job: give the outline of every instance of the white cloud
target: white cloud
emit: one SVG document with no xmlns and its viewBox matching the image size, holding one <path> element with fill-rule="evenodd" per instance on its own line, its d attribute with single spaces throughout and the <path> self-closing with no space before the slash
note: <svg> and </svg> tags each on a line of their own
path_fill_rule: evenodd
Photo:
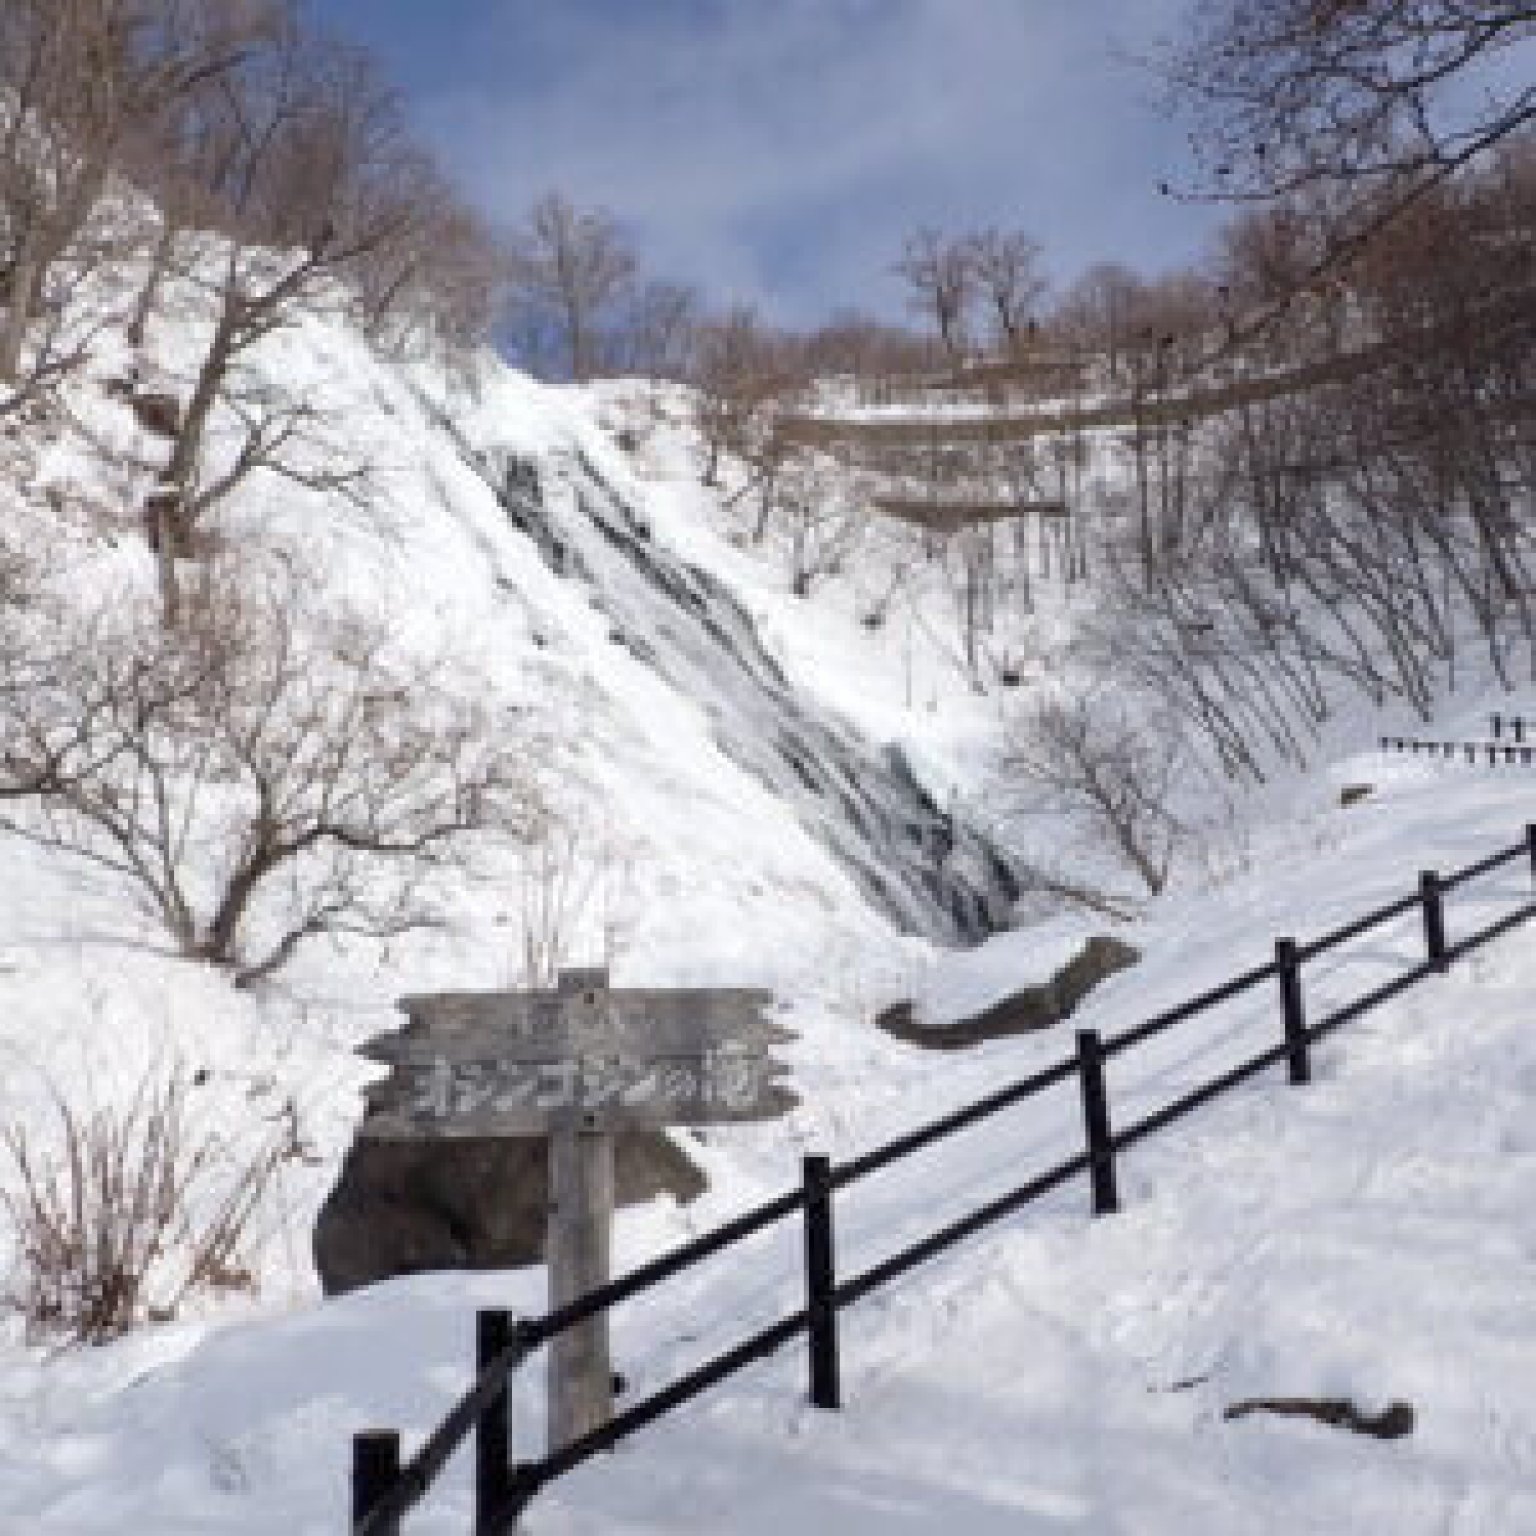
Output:
<svg viewBox="0 0 1536 1536">
<path fill-rule="evenodd" d="M 1155 189 L 1178 143 L 1145 104 L 1149 83 L 1108 56 L 1111 39 L 1134 45 L 1175 23 L 1184 0 L 771 0 L 626 0 L 620 4 L 502 0 L 492 34 L 498 57 L 475 62 L 477 83 L 426 103 L 427 123 L 480 202 L 511 219 L 542 191 L 556 185 L 580 201 L 607 205 L 636 225 L 653 267 L 703 281 L 714 293 L 761 297 L 799 319 L 839 301 L 890 306 L 894 294 L 885 272 L 905 231 L 919 223 L 1016 222 L 1036 233 L 1063 271 L 1100 257 L 1156 261 L 1177 238 L 1175 212 L 1159 205 Z"/>
</svg>

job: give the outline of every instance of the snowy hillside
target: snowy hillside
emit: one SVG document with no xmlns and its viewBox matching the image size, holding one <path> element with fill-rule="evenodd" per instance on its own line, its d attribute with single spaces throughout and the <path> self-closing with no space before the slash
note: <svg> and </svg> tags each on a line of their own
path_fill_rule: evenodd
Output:
<svg viewBox="0 0 1536 1536">
<path fill-rule="evenodd" d="M 872 627 L 858 569 L 797 598 L 769 553 L 732 539 L 719 493 L 705 491 L 679 403 L 660 390 L 550 390 L 483 359 L 457 375 L 385 362 L 341 321 L 316 313 L 266 339 L 250 359 L 262 385 L 312 403 L 325 432 L 368 470 L 368 495 L 349 499 L 258 472 L 220 515 L 224 550 L 299 572 L 312 597 L 383 617 L 400 648 L 439 662 L 447 687 L 513 712 L 584 900 L 557 935 L 566 963 L 610 962 L 619 985 L 766 985 L 781 1002 L 800 1108 L 779 1123 L 680 1134 L 712 1186 L 686 1209 L 662 1200 L 620 1216 L 617 1260 L 630 1263 L 792 1182 L 803 1151 L 849 1155 L 1061 1053 L 1061 1031 L 938 1058 L 887 1038 L 871 1020 L 900 998 L 972 1007 L 1051 966 L 1102 919 L 1064 916 L 948 962 L 945 949 L 1007 925 L 1017 874 L 990 797 L 1004 714 L 956 662 L 936 605 Z M 1519 934 L 1330 1046 L 1310 1094 L 1255 1088 L 1128 1160 L 1125 1216 L 1090 1227 L 1077 1189 L 864 1306 L 847 1321 L 848 1413 L 830 1421 L 803 1408 L 799 1358 L 790 1351 L 540 1501 L 533 1532 L 824 1529 L 1109 1530 L 1515 1530 L 1530 1521 L 1532 1420 L 1521 1383 L 1533 1231 L 1523 1212 L 1526 942 Z M 0 1528 L 33 1533 L 340 1530 L 348 1436 L 379 1421 L 419 1436 L 462 1386 L 474 1303 L 542 1310 L 543 1274 L 423 1277 L 322 1304 L 309 1255 L 310 1230 L 356 1125 L 368 1069 L 352 1049 L 394 1022 L 402 993 L 519 984 L 529 911 L 529 852 L 489 836 L 441 888 L 442 925 L 386 939 L 324 937 L 253 991 L 175 955 L 129 881 L 15 837 L 0 844 L 0 1122 L 46 1140 L 56 1091 L 83 1106 L 124 1103 L 148 1075 L 178 1063 L 195 1078 L 194 1119 L 218 1130 L 232 1159 L 280 1134 L 289 1149 L 259 1220 L 254 1285 L 101 1349 L 55 1357 L 10 1322 L 0 1347 Z M 1418 868 L 1466 862 L 1512 840 L 1532 813 L 1522 780 L 1343 758 L 1332 771 L 1282 779 L 1193 875 L 1127 930 L 1146 958 L 1092 997 L 1082 1021 L 1117 1028 L 1265 957 L 1273 935 L 1312 932 L 1407 890 Z M 70 419 L 16 435 L 18 518 L 63 537 L 69 600 L 152 594 L 155 568 L 135 515 L 165 450 L 121 396 L 133 359 L 109 341 L 68 396 Z M 839 1233 L 846 1263 L 874 1257 L 1076 1146 L 1078 1108 L 1068 1093 L 860 1188 Z M 619 1363 L 637 1390 L 794 1301 L 801 1259 L 789 1232 L 632 1308 L 617 1325 Z M 1221 1424 L 1231 1398 L 1291 1392 L 1411 1398 L 1422 1428 L 1408 1445 L 1384 1448 L 1285 1423 Z M 1164 1040 L 1115 1089 L 1127 1112 L 1272 1040 L 1273 1008 L 1257 1001 Z M 148 383 L 184 393 L 203 317 L 190 287 L 151 341 Z M 1417 951 L 1409 922 L 1327 978 L 1343 996 Z M 459 1473 L 407 1529 L 464 1530 L 467 1493 Z M 1040 678 L 1071 609 L 1053 597 L 1031 623 Z M 540 1412 L 531 1372 L 515 1409 L 519 1435 L 537 1443 Z M 1347 780 L 1379 784 L 1378 796 L 1341 813 L 1336 790 Z M 1372 739 L 1372 720 L 1341 718 L 1339 742 Z M 1510 900 L 1515 874 L 1464 897 Z"/>
<path fill-rule="evenodd" d="M 1519 1531 L 1536 1520 L 1530 1307 L 1536 1236 L 1529 1214 L 1530 940 L 1519 932 L 1345 1032 L 1320 1051 L 1312 1088 L 1256 1083 L 1124 1159 L 1122 1215 L 1094 1223 L 1078 1184 L 845 1315 L 845 1412 L 826 1416 L 804 1406 L 802 1353 L 792 1348 L 562 1484 L 529 1513 L 531 1532 L 848 1530 L 1048 1532 Z M 9 1350 L 0 1420 L 0 1505 L 9 1529 L 43 1532 L 329 1532 L 343 1526 L 347 1436 L 372 1423 L 399 1425 L 412 1445 L 463 1387 L 474 1305 L 542 1309 L 542 1276 L 419 1276 L 326 1304 L 297 1299 L 233 1326 L 182 1324 L 60 1361 Z M 1083 1024 L 1116 1029 L 1262 958 L 1273 934 L 1310 935 L 1404 892 L 1418 866 L 1453 867 L 1512 840 L 1531 810 L 1520 778 L 1355 759 L 1297 796 L 1287 823 L 1254 830 L 1249 869 L 1210 894 L 1167 899 L 1135 933 L 1148 958 L 1085 1005 Z M 712 1192 L 690 1211 L 654 1208 L 621 1217 L 618 1262 L 629 1263 L 793 1178 L 797 1146 L 848 1154 L 1062 1052 L 1058 1035 L 993 1044 L 933 1069 L 932 1059 L 860 1030 L 852 1001 L 842 1009 L 802 1004 L 797 1060 L 809 1101 L 784 1130 L 711 1133 Z M 840 1226 L 840 1262 L 852 1270 L 1076 1146 L 1079 1111 L 1066 1091 L 897 1169 L 849 1195 Z M 618 1361 L 638 1391 L 797 1302 L 801 1255 L 790 1230 L 740 1251 L 627 1308 L 615 1327 Z M 1127 1116 L 1273 1040 L 1277 1010 L 1266 992 L 1177 1030 L 1115 1072 L 1116 1103 Z M 1221 1420 L 1240 1397 L 1350 1396 L 1370 1411 L 1401 1398 L 1415 1407 L 1414 1436 L 1385 1444 L 1286 1419 Z M 1413 916 L 1322 966 L 1308 990 L 1316 1005 L 1353 995 L 1423 953 Z M 1514 865 L 1453 898 L 1452 935 L 1528 896 L 1529 872 Z M 461 1464 L 407 1528 L 425 1533 L 467 1528 L 467 1471 Z M 540 1436 L 539 1372 L 525 1372 L 513 1419 L 524 1447 Z M 1341 812 L 1331 790 L 1345 779 L 1377 782 L 1378 797 Z"/>
</svg>

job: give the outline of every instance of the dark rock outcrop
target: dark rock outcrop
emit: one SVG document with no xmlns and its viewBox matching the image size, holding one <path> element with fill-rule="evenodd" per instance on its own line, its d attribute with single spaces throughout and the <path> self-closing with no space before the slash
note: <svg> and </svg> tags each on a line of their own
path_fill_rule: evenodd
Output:
<svg viewBox="0 0 1536 1536">
<path fill-rule="evenodd" d="M 181 431 L 181 404 L 174 394 L 154 392 L 130 395 L 129 404 L 137 421 L 146 431 L 168 439 L 175 439 Z"/>
<path fill-rule="evenodd" d="M 337 1184 L 319 1213 L 313 1240 L 315 1262 L 326 1294 L 339 1294 L 386 1278 L 438 1269 L 501 1269 L 538 1262 L 542 1258 L 548 1197 L 545 1139 L 541 1138 L 393 1142 L 358 1139 L 348 1153 Z M 616 1203 L 638 1204 L 664 1192 L 686 1201 L 701 1193 L 707 1182 L 688 1157 L 661 1132 L 636 1132 L 618 1136 L 615 1152 Z"/>
<path fill-rule="evenodd" d="M 1224 1409 L 1223 1418 L 1230 1421 L 1260 1413 L 1289 1417 L 1308 1417 L 1328 1426 L 1379 1439 L 1397 1439 L 1411 1434 L 1416 1423 L 1413 1405 L 1403 1401 L 1394 1401 L 1378 1414 L 1367 1413 L 1347 1399 L 1279 1398 L 1255 1398 L 1237 1402 Z"/>
<path fill-rule="evenodd" d="M 907 1043 L 938 1050 L 955 1050 L 988 1040 L 1041 1030 L 1066 1019 L 1094 987 L 1113 974 L 1138 962 L 1140 951 L 1113 937 L 1095 936 L 1087 940 L 1082 949 L 1048 981 L 1025 987 L 972 1017 L 941 1026 L 919 1025 L 909 1002 L 900 1003 L 882 1013 L 875 1022 L 881 1029 Z"/>
</svg>

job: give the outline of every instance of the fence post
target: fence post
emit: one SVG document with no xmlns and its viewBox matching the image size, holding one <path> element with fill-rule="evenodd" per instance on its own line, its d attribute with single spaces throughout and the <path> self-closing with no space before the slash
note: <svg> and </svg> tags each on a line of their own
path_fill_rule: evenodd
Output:
<svg viewBox="0 0 1536 1536">
<path fill-rule="evenodd" d="M 510 1492 L 511 1426 L 510 1381 L 505 1380 L 500 1391 L 487 1406 L 476 1427 L 475 1454 L 475 1497 L 474 1536 L 500 1536 L 492 1520 Z M 482 1309 L 476 1313 L 476 1374 L 477 1380 L 505 1351 L 514 1340 L 513 1321 L 510 1312 L 500 1309 Z"/>
<path fill-rule="evenodd" d="M 1440 876 L 1434 871 L 1423 871 L 1420 876 L 1420 890 L 1428 959 L 1433 969 L 1441 973 L 1448 969 L 1448 949 L 1445 931 L 1443 893 Z"/>
<path fill-rule="evenodd" d="M 1104 1075 L 1102 1043 L 1097 1031 L 1086 1030 L 1077 1032 L 1077 1061 L 1082 1096 L 1094 1215 L 1112 1214 L 1119 1210 L 1109 1107 Z"/>
<path fill-rule="evenodd" d="M 1524 733 L 1524 722 L 1523 717 L 1513 717 L 1512 724 L 1514 739 L 1517 745 L 1523 743 Z"/>
<path fill-rule="evenodd" d="M 1275 951 L 1280 993 L 1289 1082 L 1298 1087 L 1311 1081 L 1308 1037 L 1301 984 L 1300 963 L 1294 938 L 1286 937 L 1276 940 Z"/>
<path fill-rule="evenodd" d="M 400 1475 L 400 1438 L 397 1432 L 389 1430 L 374 1430 L 356 1434 L 353 1438 L 352 1486 L 352 1523 L 354 1527 L 364 1520 L 386 1493 L 394 1486 Z M 400 1523 L 397 1518 L 375 1527 L 369 1536 L 399 1536 Z"/>
<path fill-rule="evenodd" d="M 1502 731 L 1502 717 L 1500 713 L 1494 713 L 1491 718 L 1492 735 L 1496 739 L 1500 738 Z"/>
<path fill-rule="evenodd" d="M 835 1258 L 830 1159 L 813 1154 L 803 1159 L 802 1172 L 805 1201 L 805 1261 L 807 1294 L 810 1400 L 815 1407 L 832 1410 L 841 1406 L 835 1290 Z"/>
<path fill-rule="evenodd" d="M 1533 880 L 1536 880 L 1536 822 L 1526 825 L 1526 839 L 1529 855 Z"/>
</svg>

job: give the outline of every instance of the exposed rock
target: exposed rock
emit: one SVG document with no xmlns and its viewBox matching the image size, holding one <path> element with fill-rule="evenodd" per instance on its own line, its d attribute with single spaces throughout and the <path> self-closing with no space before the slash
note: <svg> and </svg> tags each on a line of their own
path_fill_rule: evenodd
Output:
<svg viewBox="0 0 1536 1536">
<path fill-rule="evenodd" d="M 1339 793 L 1339 805 L 1343 808 L 1348 808 L 1368 798 L 1373 794 L 1375 789 L 1374 785 L 1357 783 L 1343 786 Z"/>
<path fill-rule="evenodd" d="M 1093 988 L 1112 975 L 1135 964 L 1141 957 L 1138 949 L 1113 937 L 1095 936 L 1088 939 L 1081 950 L 1048 981 L 1025 987 L 976 1015 L 944 1025 L 928 1026 L 916 1022 L 910 1002 L 900 1003 L 880 1014 L 876 1025 L 902 1041 L 937 1050 L 959 1049 L 992 1039 L 1041 1030 L 1068 1018 Z"/>
<path fill-rule="evenodd" d="M 436 1269 L 500 1269 L 533 1263 L 542 1258 L 548 1196 L 545 1140 L 541 1138 L 391 1142 L 359 1139 L 350 1149 L 337 1184 L 320 1211 L 314 1234 L 314 1258 L 326 1294 L 339 1294 L 386 1278 Z M 618 1137 L 615 1152 L 616 1204 L 642 1203 L 664 1192 L 686 1202 L 702 1192 L 707 1182 L 688 1157 L 661 1132 L 636 1132 Z"/>
<path fill-rule="evenodd" d="M 1223 1414 L 1225 1420 L 1232 1421 L 1258 1412 L 1291 1417 L 1308 1417 L 1326 1425 L 1381 1439 L 1397 1439 L 1411 1434 L 1415 1426 L 1415 1414 L 1412 1405 L 1403 1401 L 1393 1401 L 1381 1412 L 1373 1415 L 1364 1412 L 1348 1399 L 1277 1398 L 1258 1398 L 1239 1401 L 1228 1407 Z"/>
<path fill-rule="evenodd" d="M 181 426 L 181 407 L 176 395 L 168 393 L 142 393 L 129 396 L 129 405 L 136 419 L 145 430 L 168 439 L 173 439 L 178 436 Z"/>
</svg>

